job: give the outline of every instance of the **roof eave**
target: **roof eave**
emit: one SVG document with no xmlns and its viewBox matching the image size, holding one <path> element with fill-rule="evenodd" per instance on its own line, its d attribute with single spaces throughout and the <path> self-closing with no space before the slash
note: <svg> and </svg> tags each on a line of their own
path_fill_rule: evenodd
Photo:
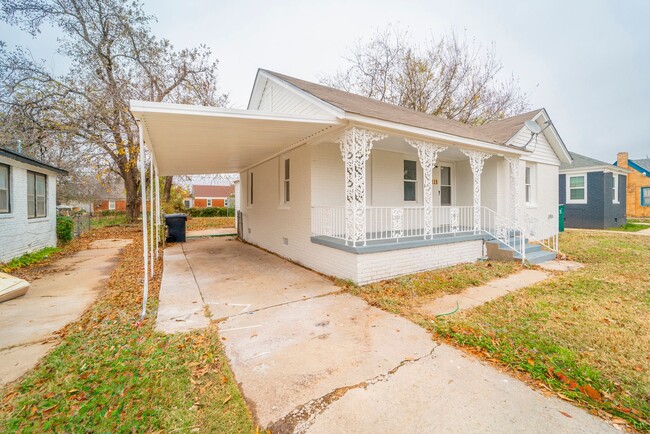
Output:
<svg viewBox="0 0 650 434">
<path fill-rule="evenodd" d="M 380 119 L 365 116 L 353 113 L 346 113 L 346 119 L 353 123 L 366 125 L 378 130 L 390 133 L 399 133 L 408 136 L 431 139 L 435 141 L 451 142 L 458 145 L 495 154 L 504 154 L 527 155 L 532 152 L 517 147 L 487 142 L 432 130 Z"/>
</svg>

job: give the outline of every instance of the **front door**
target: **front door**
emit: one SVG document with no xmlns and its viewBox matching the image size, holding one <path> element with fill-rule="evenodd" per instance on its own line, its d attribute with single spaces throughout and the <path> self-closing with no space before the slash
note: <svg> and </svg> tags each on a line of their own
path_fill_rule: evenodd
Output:
<svg viewBox="0 0 650 434">
<path fill-rule="evenodd" d="M 452 165 L 450 164 L 441 163 L 435 167 L 433 175 L 433 192 L 434 198 L 433 202 L 434 206 L 451 206 L 453 201 L 453 186 Z"/>
</svg>

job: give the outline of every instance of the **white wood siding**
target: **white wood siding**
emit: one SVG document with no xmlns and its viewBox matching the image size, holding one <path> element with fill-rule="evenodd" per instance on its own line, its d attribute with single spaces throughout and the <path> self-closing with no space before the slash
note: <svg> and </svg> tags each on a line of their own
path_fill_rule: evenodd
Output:
<svg viewBox="0 0 650 434">
<path fill-rule="evenodd" d="M 528 144 L 527 149 L 533 151 L 531 155 L 522 157 L 523 160 L 550 164 L 559 165 L 560 161 L 549 143 L 543 133 L 537 136 L 537 143 L 535 138 Z M 524 128 L 511 139 L 508 143 L 522 148 L 530 139 L 530 132 Z"/>
<path fill-rule="evenodd" d="M 296 114 L 311 116 L 320 116 L 326 114 L 323 110 L 299 94 L 298 91 L 292 91 L 276 84 L 267 79 L 257 110 L 279 113 Z"/>
</svg>

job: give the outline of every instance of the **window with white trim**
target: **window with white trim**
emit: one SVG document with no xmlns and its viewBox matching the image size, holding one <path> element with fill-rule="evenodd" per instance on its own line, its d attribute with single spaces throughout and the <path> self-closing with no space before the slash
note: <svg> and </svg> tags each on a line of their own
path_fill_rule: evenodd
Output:
<svg viewBox="0 0 650 434">
<path fill-rule="evenodd" d="M 116 208 L 116 202 L 113 200 L 109 200 L 108 203 L 108 209 L 111 210 L 115 210 Z"/>
<path fill-rule="evenodd" d="M 571 204 L 587 204 L 587 174 L 581 174 L 579 175 L 567 175 L 566 186 L 566 203 Z"/>
<path fill-rule="evenodd" d="M 416 193 L 417 171 L 417 162 L 410 160 L 404 160 L 403 164 L 404 172 L 404 201 L 416 201 Z"/>
<path fill-rule="evenodd" d="M 249 198 L 249 205 L 253 205 L 254 201 L 254 175 L 251 171 L 249 179 L 250 180 L 249 191 L 250 191 Z"/>
<path fill-rule="evenodd" d="M 290 163 L 290 159 L 285 159 L 283 169 L 283 203 L 289 203 L 290 201 Z"/>
<path fill-rule="evenodd" d="M 536 202 L 536 165 L 526 165 L 525 170 L 525 201 L 528 206 L 534 206 Z"/>
<path fill-rule="evenodd" d="M 650 187 L 642 187 L 641 190 L 641 205 L 644 206 L 650 206 Z"/>
<path fill-rule="evenodd" d="M 46 217 L 47 213 L 46 207 L 47 205 L 47 187 L 46 176 L 42 174 L 33 172 L 27 172 L 27 182 L 28 218 Z"/>
<path fill-rule="evenodd" d="M 206 207 L 211 208 L 212 206 L 212 199 L 210 198 L 209 197 L 206 201 Z"/>
<path fill-rule="evenodd" d="M 185 199 L 184 202 L 184 207 L 187 208 L 191 208 L 191 203 L 190 199 Z"/>
<path fill-rule="evenodd" d="M 8 165 L 0 164 L 0 213 L 9 213 L 11 209 L 10 196 L 10 169 Z"/>
<path fill-rule="evenodd" d="M 618 204 L 619 202 L 618 192 L 619 182 L 619 177 L 617 173 L 613 173 L 613 197 L 613 203 Z"/>
</svg>

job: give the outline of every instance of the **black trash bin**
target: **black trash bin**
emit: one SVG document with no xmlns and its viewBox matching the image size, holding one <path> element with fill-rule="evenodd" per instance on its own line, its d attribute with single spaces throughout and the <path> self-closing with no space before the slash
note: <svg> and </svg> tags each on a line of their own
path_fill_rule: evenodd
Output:
<svg viewBox="0 0 650 434">
<path fill-rule="evenodd" d="M 187 215 L 180 213 L 178 214 L 169 214 L 165 215 L 165 221 L 168 229 L 167 234 L 166 242 L 186 242 L 186 225 Z"/>
</svg>

